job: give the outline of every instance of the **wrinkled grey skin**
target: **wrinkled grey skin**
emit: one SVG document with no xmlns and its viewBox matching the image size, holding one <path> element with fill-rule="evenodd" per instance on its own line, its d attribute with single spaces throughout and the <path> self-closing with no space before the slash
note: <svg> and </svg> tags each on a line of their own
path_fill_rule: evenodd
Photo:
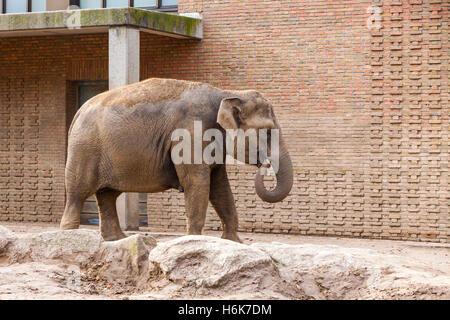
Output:
<svg viewBox="0 0 450 320">
<path fill-rule="evenodd" d="M 74 229 L 79 227 L 80 215 L 84 201 L 94 193 L 99 207 L 101 234 L 105 240 L 116 240 L 126 237 L 120 229 L 116 208 L 116 199 L 123 192 L 154 193 L 174 188 L 184 192 L 188 234 L 201 234 L 209 200 L 222 221 L 224 238 L 240 242 L 237 234 L 238 219 L 234 201 L 224 164 L 186 164 L 174 165 L 171 159 L 171 150 L 176 143 L 171 140 L 173 129 L 188 128 L 193 138 L 193 120 L 202 121 L 203 129 L 216 128 L 222 131 L 225 138 L 225 129 L 279 128 L 271 105 L 256 91 L 228 91 L 218 89 L 206 84 L 168 79 L 150 79 L 139 83 L 109 91 L 92 98 L 78 111 L 69 130 L 68 157 L 66 168 L 66 205 L 61 224 L 61 229 Z M 280 135 L 280 168 L 277 174 L 277 187 L 273 190 L 266 190 L 258 170 L 255 181 L 256 190 L 261 199 L 270 202 L 279 202 L 287 196 L 292 186 L 293 177 L 291 159 Z"/>
</svg>

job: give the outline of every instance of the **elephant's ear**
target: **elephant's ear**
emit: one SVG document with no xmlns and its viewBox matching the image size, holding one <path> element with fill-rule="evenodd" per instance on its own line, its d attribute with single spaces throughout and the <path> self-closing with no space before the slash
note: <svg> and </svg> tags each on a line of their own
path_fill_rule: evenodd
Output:
<svg viewBox="0 0 450 320">
<path fill-rule="evenodd" d="M 241 99 L 236 97 L 226 98 L 221 101 L 220 107 L 218 113 L 217 119 L 217 123 L 219 123 L 222 128 L 227 129 L 238 129 L 240 126 L 240 117 L 242 101 Z"/>
</svg>

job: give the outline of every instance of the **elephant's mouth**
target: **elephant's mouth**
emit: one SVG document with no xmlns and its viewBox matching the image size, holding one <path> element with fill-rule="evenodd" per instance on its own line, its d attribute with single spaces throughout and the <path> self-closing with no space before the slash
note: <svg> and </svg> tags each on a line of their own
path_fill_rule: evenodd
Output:
<svg viewBox="0 0 450 320">
<path fill-rule="evenodd" d="M 258 157 L 257 162 L 256 164 L 257 168 L 262 168 L 260 167 L 269 168 L 271 165 L 271 161 L 269 157 L 267 158 L 263 161 L 261 162 L 259 158 Z"/>
<path fill-rule="evenodd" d="M 263 175 L 267 174 L 266 173 L 266 169 L 270 168 L 271 166 L 271 162 L 269 158 L 266 158 L 263 163 L 258 160 L 257 166 L 260 170 L 260 173 Z"/>
</svg>

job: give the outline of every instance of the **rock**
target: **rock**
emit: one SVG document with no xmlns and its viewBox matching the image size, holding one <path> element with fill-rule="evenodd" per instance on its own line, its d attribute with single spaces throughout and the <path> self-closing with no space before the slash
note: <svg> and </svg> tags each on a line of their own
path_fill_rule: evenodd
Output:
<svg viewBox="0 0 450 320">
<path fill-rule="evenodd" d="M 13 262 L 28 261 L 41 261 L 59 259 L 67 263 L 71 263 L 82 264 L 89 260 L 101 247 L 103 241 L 99 233 L 93 230 L 78 229 L 76 230 L 67 230 L 53 231 L 33 234 L 29 234 L 23 237 L 18 238 L 8 250 L 8 255 Z"/>
<path fill-rule="evenodd" d="M 362 261 L 361 256 L 363 255 L 374 254 L 373 250 L 347 248 L 343 248 L 333 245 L 314 245 L 310 244 L 298 245 L 291 245 L 279 243 L 255 243 L 250 246 L 260 249 L 270 255 L 275 262 L 279 269 L 281 277 L 288 281 L 296 283 L 309 296 L 314 299 L 335 298 L 333 299 L 345 298 L 347 294 L 351 294 L 370 283 L 373 277 L 377 277 L 380 271 L 380 269 Z"/>
<path fill-rule="evenodd" d="M 69 264 L 77 264 L 81 266 L 88 262 L 90 263 L 115 264 L 115 268 L 126 271 L 138 272 L 143 260 L 147 263 L 148 253 L 150 249 L 156 246 L 156 240 L 149 236 L 145 236 L 138 234 L 116 241 L 104 241 L 97 230 L 78 229 L 76 230 L 67 230 L 55 231 L 31 234 L 15 239 L 14 243 L 8 248 L 7 254 L 10 258 L 12 262 L 31 261 L 61 260 Z M 1 228 L 3 236 L 0 239 L 7 239 L 6 235 L 12 239 L 13 234 L 5 232 Z"/>
<path fill-rule="evenodd" d="M 101 276 L 110 279 L 127 277 L 132 275 L 136 276 L 140 275 L 145 265 L 147 271 L 148 255 L 150 249 L 156 246 L 156 240 L 151 237 L 146 237 L 138 234 L 116 241 L 104 241 L 97 230 L 76 229 L 76 230 L 68 230 L 54 231 L 34 234 L 30 234 L 16 240 L 8 249 L 8 254 L 11 262 L 33 261 L 40 262 L 45 262 L 49 260 L 60 260 L 68 264 L 77 265 L 83 269 L 87 269 L 95 266 L 96 272 L 96 276 Z"/>
<path fill-rule="evenodd" d="M 93 292 L 98 289 L 103 291 L 106 286 L 114 292 L 133 290 L 146 286 L 149 277 L 148 268 L 148 258 L 149 250 L 156 246 L 156 239 L 138 234 L 116 241 L 103 241 L 98 231 L 82 229 L 45 232 L 26 235 L 18 238 L 9 246 L 6 253 L 11 263 L 37 263 L 58 264 L 68 270 L 65 277 L 70 279 L 72 270 L 76 270 L 77 277 L 82 277 L 87 281 L 91 281 L 95 284 L 93 289 L 91 284 L 85 289 L 77 285 L 78 290 L 89 292 Z"/>
<path fill-rule="evenodd" d="M 147 273 L 148 267 L 148 259 L 149 251 L 155 247 L 157 243 L 154 238 L 147 236 L 143 236 L 139 234 L 135 234 L 124 239 L 116 241 L 111 241 L 103 242 L 99 251 L 95 256 L 94 263 L 96 266 L 97 271 L 96 272 L 97 276 L 105 278 L 110 282 L 117 281 L 125 281 L 138 278 L 142 275 Z"/>
<path fill-rule="evenodd" d="M 136 298 L 163 299 L 193 298 L 230 299 L 441 299 L 450 299 L 450 270 L 435 267 L 412 258 L 393 254 L 384 254 L 374 250 L 342 247 L 333 245 L 266 243 L 255 243 L 249 246 L 214 237 L 202 236 L 186 236 L 159 243 L 152 237 L 136 234 L 118 241 L 103 241 L 98 231 L 85 229 L 47 232 L 34 234 L 16 235 L 6 228 L 0 226 L 0 298 L 14 297 L 15 292 L 28 292 L 26 298 L 39 297 L 29 292 L 42 290 L 43 297 L 60 294 L 69 297 L 100 295 L 104 297 L 124 295 Z"/>
<path fill-rule="evenodd" d="M 1 255 L 5 252 L 6 248 L 8 245 L 9 244 L 16 239 L 17 239 L 17 236 L 11 231 L 7 228 L 2 226 L 0 226 L 0 255 Z"/>
<path fill-rule="evenodd" d="M 151 237 L 147 237 L 137 234 L 121 240 L 115 241 L 107 241 L 102 244 L 101 255 L 100 259 L 106 263 L 112 263 L 121 264 L 123 269 L 131 267 L 130 271 L 138 273 L 143 261 L 147 261 L 149 251 L 154 248 L 157 244 L 156 240 Z"/>
<path fill-rule="evenodd" d="M 414 261 L 406 261 L 404 257 L 382 254 L 374 250 L 355 248 L 346 248 L 333 245 L 315 245 L 309 244 L 293 245 L 278 243 L 254 243 L 252 247 L 263 251 L 270 255 L 280 270 L 280 274 L 283 279 L 297 284 L 310 298 L 319 299 L 382 299 L 395 297 L 400 298 L 416 298 L 421 294 L 418 290 L 426 289 L 427 293 L 435 291 L 440 295 L 450 292 L 450 277 L 430 270 Z"/>
<path fill-rule="evenodd" d="M 279 277 L 277 269 L 269 255 L 258 249 L 242 244 L 214 237 L 204 236 L 184 236 L 160 244 L 149 253 L 149 263 L 163 274 L 165 278 L 185 288 L 190 287 L 195 289 L 195 294 L 212 292 L 202 289 L 212 289 L 221 290 L 223 294 L 237 294 L 244 291 L 252 295 L 266 291 L 265 296 L 280 297 L 279 292 L 283 282 Z"/>
</svg>

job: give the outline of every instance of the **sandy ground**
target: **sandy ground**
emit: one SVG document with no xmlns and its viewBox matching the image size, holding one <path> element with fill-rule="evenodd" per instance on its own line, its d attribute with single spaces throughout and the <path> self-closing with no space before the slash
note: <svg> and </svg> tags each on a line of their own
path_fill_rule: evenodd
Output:
<svg viewBox="0 0 450 320">
<path fill-rule="evenodd" d="M 79 294 L 67 287 L 67 278 L 60 275 L 68 272 L 62 266 L 37 263 L 30 263 L 9 265 L 0 259 L 0 299 L 32 299 L 36 298 L 53 299 L 103 299 L 107 298 L 116 299 L 133 299 L 132 295 L 122 294 L 109 294 L 96 292 Z M 277 242 L 291 244 L 337 245 L 346 248 L 359 248 L 376 250 L 381 253 L 402 257 L 407 261 L 413 260 L 430 269 L 441 273 L 450 277 L 450 244 L 380 240 L 304 236 L 294 235 L 260 234 L 240 233 L 241 239 L 247 244 L 266 242 Z M 17 234 L 36 233 L 47 231 L 58 230 L 58 225 L 38 223 L 29 224 L 3 223 L 1 224 Z M 160 242 L 175 238 L 184 234 L 164 233 L 150 233 L 142 231 L 152 236 Z M 204 234 L 220 237 L 220 233 L 208 231 Z M 82 226 L 82 228 L 96 230 L 98 226 Z M 165 298 L 163 296 L 153 298 Z M 143 296 L 135 296 L 141 298 Z"/>
</svg>

